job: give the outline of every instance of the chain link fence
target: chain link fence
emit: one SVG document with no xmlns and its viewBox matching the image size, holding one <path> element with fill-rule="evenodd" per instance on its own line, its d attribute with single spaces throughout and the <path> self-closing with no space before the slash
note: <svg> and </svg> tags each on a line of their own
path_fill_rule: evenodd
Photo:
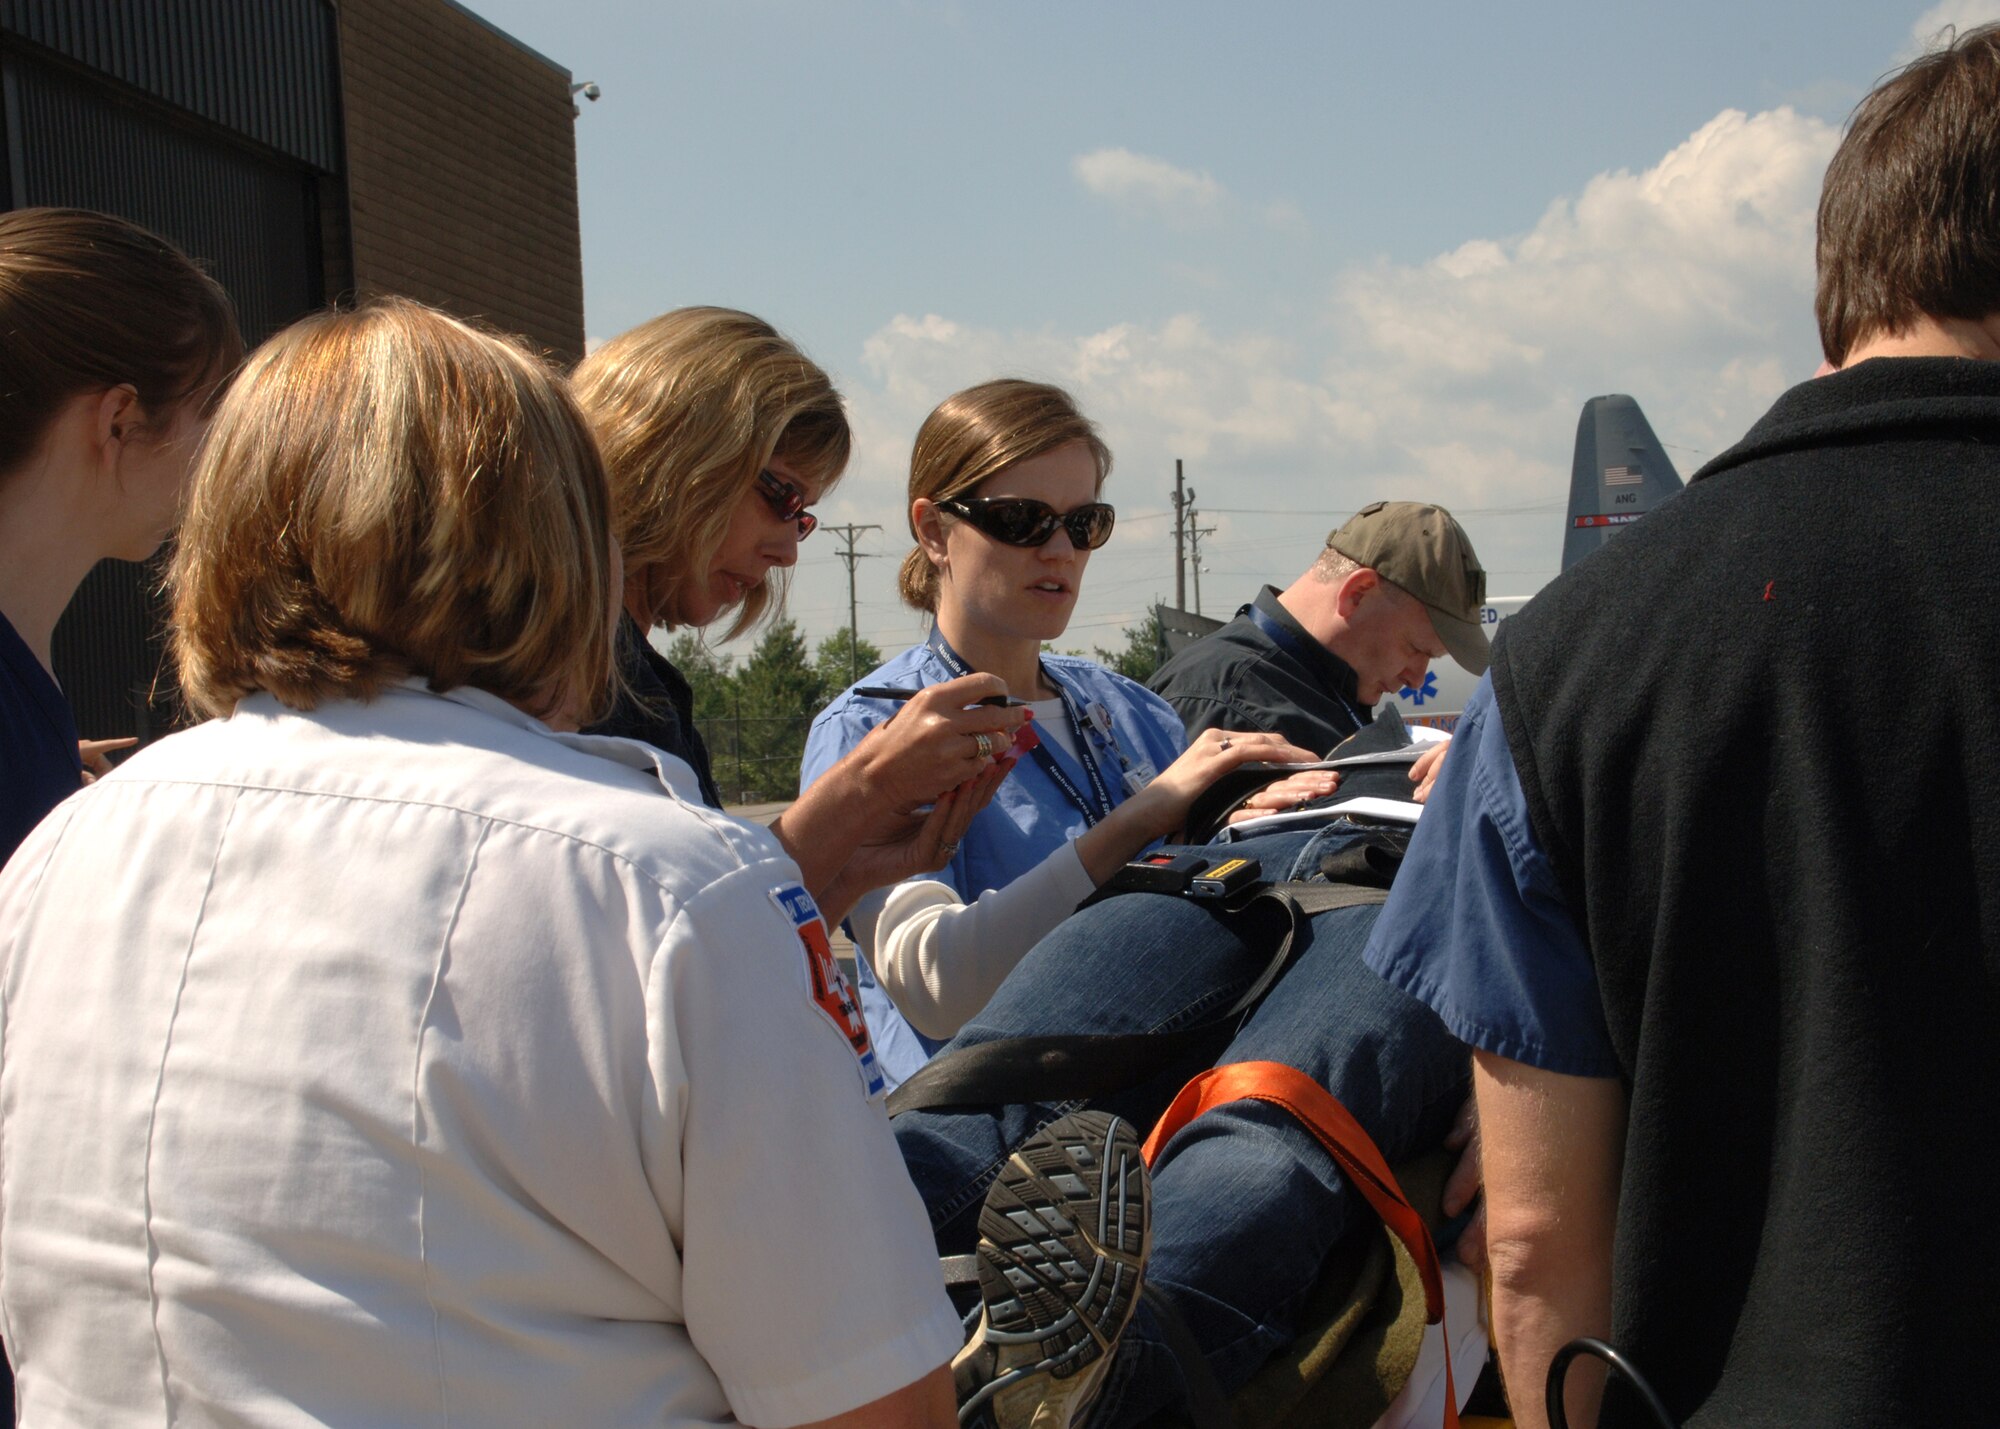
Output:
<svg viewBox="0 0 2000 1429">
<path fill-rule="evenodd" d="M 736 805 L 784 801 L 796 796 L 807 733 L 816 711 L 783 715 L 752 715 L 735 713 L 697 717 L 694 722 L 708 750 L 715 779 L 725 801 Z"/>
</svg>

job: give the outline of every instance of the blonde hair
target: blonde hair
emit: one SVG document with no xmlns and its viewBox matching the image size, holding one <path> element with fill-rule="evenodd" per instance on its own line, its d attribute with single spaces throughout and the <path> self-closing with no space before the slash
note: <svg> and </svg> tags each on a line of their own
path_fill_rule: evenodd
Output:
<svg viewBox="0 0 2000 1429">
<path fill-rule="evenodd" d="M 545 714 L 570 701 L 586 719 L 608 699 L 613 675 L 609 490 L 587 426 L 558 376 L 518 345 L 408 300 L 388 299 L 352 312 L 328 312 L 303 320 L 255 352 L 222 403 L 196 466 L 168 580 L 172 603 L 172 647 L 185 697 L 202 714 L 224 716 L 243 695 L 262 690 L 301 710 L 333 698 L 370 698 L 398 678 L 421 675 L 440 691 L 468 684 Z"/>
<path fill-rule="evenodd" d="M 1099 490 L 1111 470 L 1111 452 L 1065 390 L 1052 385 L 1010 378 L 986 382 L 948 397 L 933 410 L 920 429 L 913 447 L 907 503 L 923 498 L 935 501 L 967 496 L 986 480 L 1013 466 L 1077 441 L 1085 444 L 1095 462 Z M 903 602 L 919 610 L 936 613 L 939 573 L 919 545 L 905 557 L 897 579 Z M 913 513 L 909 524 L 913 539 L 916 533 Z"/>
<path fill-rule="evenodd" d="M 683 578 L 701 576 L 725 538 L 732 515 L 774 457 L 826 490 L 836 482 L 849 460 L 851 436 L 840 396 L 824 372 L 770 325 L 747 313 L 711 306 L 672 310 L 606 342 L 583 360 L 572 377 L 572 389 L 594 428 L 612 482 L 614 522 L 630 575 L 661 566 Z M 748 592 L 726 638 L 751 627 L 769 608 L 782 609 L 784 576 L 776 574 Z M 663 614 L 668 625 L 684 623 L 671 608 Z"/>
</svg>

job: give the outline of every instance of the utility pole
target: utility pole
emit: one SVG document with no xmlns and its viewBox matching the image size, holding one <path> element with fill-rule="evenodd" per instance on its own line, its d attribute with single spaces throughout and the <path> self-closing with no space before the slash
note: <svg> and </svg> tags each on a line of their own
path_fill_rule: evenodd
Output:
<svg viewBox="0 0 2000 1429">
<path fill-rule="evenodd" d="M 872 558 L 872 553 L 860 553 L 855 549 L 859 533 L 883 529 L 878 524 L 849 524 L 842 526 L 825 526 L 821 528 L 842 538 L 843 548 L 836 553 L 846 564 L 849 580 L 850 627 L 850 685 L 858 679 L 858 624 L 856 586 L 856 572 L 858 559 Z"/>
<path fill-rule="evenodd" d="M 1172 497 L 1175 513 L 1176 608 L 1186 610 L 1186 569 L 1184 556 L 1188 513 L 1195 494 L 1192 490 L 1184 488 L 1182 459 L 1176 459 L 1175 489 Z"/>
<path fill-rule="evenodd" d="M 1194 580 L 1194 614 L 1201 615 L 1200 575 L 1201 571 L 1200 541 L 1203 536 L 1214 534 L 1217 528 L 1198 526 L 1198 513 L 1189 505 L 1188 516 L 1190 559 Z"/>
</svg>

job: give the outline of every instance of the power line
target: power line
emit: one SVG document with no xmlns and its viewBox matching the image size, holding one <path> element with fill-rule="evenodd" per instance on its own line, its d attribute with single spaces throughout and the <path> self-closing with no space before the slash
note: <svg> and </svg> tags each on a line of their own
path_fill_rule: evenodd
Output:
<svg viewBox="0 0 2000 1429">
<path fill-rule="evenodd" d="M 856 585 L 856 574 L 858 559 L 873 558 L 873 553 L 860 553 L 855 548 L 860 532 L 882 530 L 880 524 L 848 524 L 841 526 L 829 526 L 822 528 L 842 538 L 843 547 L 834 553 L 846 564 L 849 584 L 850 685 L 858 679 L 858 623 Z"/>
<path fill-rule="evenodd" d="M 1455 508 L 1453 515 L 1520 515 L 1539 514 L 1566 509 L 1566 501 L 1540 501 L 1481 508 L 1465 507 Z M 1210 508 L 1209 514 L 1299 516 L 1315 516 L 1324 518 L 1333 512 L 1331 508 L 1322 506 L 1313 508 Z"/>
</svg>

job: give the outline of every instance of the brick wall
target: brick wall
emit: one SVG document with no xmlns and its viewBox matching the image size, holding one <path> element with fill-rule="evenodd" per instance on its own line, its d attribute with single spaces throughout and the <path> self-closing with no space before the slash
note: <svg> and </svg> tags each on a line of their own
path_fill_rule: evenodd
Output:
<svg viewBox="0 0 2000 1429">
<path fill-rule="evenodd" d="M 574 127 L 568 74 L 446 0 L 337 0 L 354 288 L 357 294 L 400 293 L 518 334 L 565 364 L 582 356 L 584 326 Z"/>
</svg>

